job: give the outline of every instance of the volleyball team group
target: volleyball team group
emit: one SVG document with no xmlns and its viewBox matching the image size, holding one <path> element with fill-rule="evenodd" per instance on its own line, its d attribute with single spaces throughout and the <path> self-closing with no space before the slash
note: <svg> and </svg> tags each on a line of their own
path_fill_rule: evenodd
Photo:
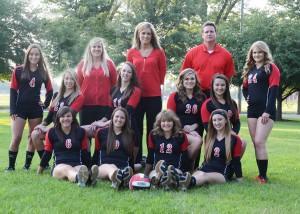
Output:
<svg viewBox="0 0 300 214">
<path fill-rule="evenodd" d="M 237 105 L 230 95 L 229 87 L 235 72 L 233 60 L 231 54 L 216 42 L 217 30 L 214 22 L 205 22 L 202 28 L 203 44 L 190 49 L 185 56 L 176 85 L 176 90 L 169 95 L 166 110 L 162 110 L 162 89 L 166 73 L 166 58 L 153 25 L 147 22 L 143 22 L 136 25 L 132 46 L 127 52 L 126 61 L 119 66 L 119 72 L 107 53 L 101 38 L 92 38 L 87 47 L 83 59 L 79 64 L 76 71 L 71 69 L 64 71 L 58 92 L 54 93 L 46 61 L 39 45 L 31 44 L 26 51 L 23 65 L 15 68 L 12 74 L 10 93 L 10 108 L 12 139 L 8 152 L 9 164 L 5 171 L 14 172 L 20 143 L 26 122 L 28 120 L 28 140 L 24 170 L 29 170 L 35 151 L 41 157 L 37 173 L 50 169 L 53 177 L 59 179 L 67 179 L 83 187 L 96 185 L 98 179 L 111 180 L 113 189 L 127 188 L 132 175 L 140 171 L 149 176 L 152 187 L 166 189 L 172 188 L 184 190 L 210 183 L 222 183 L 234 180 L 241 183 L 243 179 L 241 159 L 245 151 L 247 143 L 238 135 L 241 127 Z M 273 61 L 271 53 L 266 43 L 257 40 L 251 47 L 247 55 L 242 77 L 243 85 L 243 94 L 248 104 L 247 117 L 249 132 L 254 146 L 259 175 L 252 179 L 260 183 L 267 183 L 268 156 L 266 142 L 274 124 L 276 113 L 276 100 L 280 78 L 280 73 Z M 142 140 L 146 134 L 148 154 L 143 157 Z M 40 98 L 41 87 L 44 83 L 46 91 L 44 103 Z M 48 116 L 43 121 L 43 110 L 49 107 Z M 146 129 L 142 130 L 145 115 Z M 53 155 L 53 167 L 49 164 Z M 201 149 L 203 153 L 203 160 L 200 160 Z M 80 121 L 76 119 L 78 112 Z"/>
</svg>

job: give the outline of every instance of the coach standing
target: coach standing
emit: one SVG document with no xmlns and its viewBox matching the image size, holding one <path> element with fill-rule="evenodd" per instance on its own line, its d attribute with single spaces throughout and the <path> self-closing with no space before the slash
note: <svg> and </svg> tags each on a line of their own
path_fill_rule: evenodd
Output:
<svg viewBox="0 0 300 214">
<path fill-rule="evenodd" d="M 234 63 L 231 54 L 226 49 L 221 46 L 217 44 L 216 39 L 218 34 L 216 27 L 214 23 L 209 21 L 204 24 L 202 28 L 202 37 L 204 41 L 202 44 L 193 48 L 187 52 L 186 56 L 181 68 L 181 71 L 187 68 L 191 68 L 195 70 L 199 79 L 203 93 L 208 97 L 210 97 L 210 86 L 212 78 L 216 73 L 220 73 L 225 75 L 228 79 L 229 83 L 231 83 L 231 79 L 235 74 Z"/>
</svg>

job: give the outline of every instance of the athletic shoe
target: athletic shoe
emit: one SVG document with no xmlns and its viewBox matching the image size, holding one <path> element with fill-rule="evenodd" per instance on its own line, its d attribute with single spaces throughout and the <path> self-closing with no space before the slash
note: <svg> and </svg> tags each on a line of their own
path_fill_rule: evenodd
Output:
<svg viewBox="0 0 300 214">
<path fill-rule="evenodd" d="M 15 171 L 15 168 L 13 167 L 9 167 L 11 166 L 5 168 L 5 172 L 10 172 Z"/>
<path fill-rule="evenodd" d="M 112 177 L 112 184 L 111 186 L 117 190 L 118 190 L 119 186 L 122 184 L 123 180 L 123 174 L 121 170 L 120 169 L 116 169 L 113 174 Z"/>
<path fill-rule="evenodd" d="M 140 163 L 143 169 L 144 167 L 145 169 L 146 161 L 147 157 L 146 156 L 142 156 Z"/>
<path fill-rule="evenodd" d="M 255 176 L 257 177 L 250 179 L 254 181 L 259 181 L 260 180 L 260 176 Z"/>
<path fill-rule="evenodd" d="M 169 185 L 173 183 L 172 182 L 171 175 L 169 171 L 165 171 L 161 177 L 159 183 L 160 187 L 161 187 L 165 190 L 169 190 Z"/>
<path fill-rule="evenodd" d="M 48 164 L 49 165 L 45 166 L 44 170 L 48 170 L 51 169 L 51 166 Z"/>
<path fill-rule="evenodd" d="M 97 178 L 99 171 L 99 169 L 97 165 L 93 165 L 91 169 L 89 175 L 90 173 L 91 186 L 96 186 L 97 182 Z"/>
<path fill-rule="evenodd" d="M 30 171 L 30 167 L 25 165 L 24 167 L 23 165 L 23 170 Z"/>
<path fill-rule="evenodd" d="M 77 177 L 78 181 L 78 185 L 82 187 L 86 187 L 86 183 L 89 177 L 89 173 L 88 169 L 85 165 L 81 165 L 78 172 Z"/>
<path fill-rule="evenodd" d="M 168 171 L 170 174 L 172 182 L 172 186 L 175 188 L 177 188 L 179 185 L 179 175 L 174 166 L 173 165 L 169 165 L 168 167 Z"/>
<path fill-rule="evenodd" d="M 182 191 L 186 191 L 191 181 L 191 174 L 189 172 L 185 172 L 184 174 L 180 176 L 179 181 L 179 187 Z"/>
<path fill-rule="evenodd" d="M 266 178 L 260 177 L 258 181 L 257 179 L 258 183 L 263 184 L 268 183 L 268 179 Z"/>
<path fill-rule="evenodd" d="M 125 187 L 129 187 L 129 182 L 131 178 L 133 175 L 133 171 L 131 167 L 129 166 L 128 166 L 122 170 L 123 180 L 123 186 Z"/>
<path fill-rule="evenodd" d="M 158 184 L 160 180 L 162 175 L 167 171 L 166 162 L 163 160 L 161 160 L 156 164 L 155 169 L 155 173 L 156 171 L 155 178 L 157 178 L 153 180 L 154 183 L 152 184 L 156 185 Z"/>
</svg>

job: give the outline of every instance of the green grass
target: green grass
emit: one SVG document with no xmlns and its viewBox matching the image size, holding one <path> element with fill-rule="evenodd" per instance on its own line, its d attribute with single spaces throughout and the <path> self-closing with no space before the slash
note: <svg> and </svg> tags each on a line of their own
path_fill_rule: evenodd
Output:
<svg viewBox="0 0 300 214">
<path fill-rule="evenodd" d="M 7 112 L 0 112 L 0 119 L 1 146 L 0 153 L 0 178 L 1 182 L 0 193 L 1 197 L 0 204 L 0 213 L 108 213 L 299 213 L 300 203 L 299 197 L 300 181 L 299 171 L 300 167 L 299 120 L 291 121 L 277 122 L 270 136 L 267 144 L 269 155 L 269 166 L 268 173 L 271 183 L 264 185 L 249 180 L 257 175 L 257 170 L 253 146 L 250 142 L 242 161 L 243 173 L 246 182 L 240 183 L 229 183 L 222 185 L 212 185 L 191 189 L 187 193 L 172 191 L 166 192 L 158 190 L 132 192 L 128 190 L 114 191 L 110 186 L 110 181 L 98 181 L 97 188 L 81 188 L 67 181 L 59 181 L 51 177 L 49 171 L 41 175 L 35 173 L 39 160 L 37 154 L 34 158 L 31 171 L 27 172 L 22 170 L 25 158 L 26 140 L 26 132 L 24 132 L 16 167 L 16 171 L 11 173 L 5 173 L 4 169 L 8 164 L 8 158 L 7 151 L 11 140 L 10 121 Z M 249 142 L 249 136 L 245 118 L 242 117 L 242 126 L 240 136 Z"/>
</svg>

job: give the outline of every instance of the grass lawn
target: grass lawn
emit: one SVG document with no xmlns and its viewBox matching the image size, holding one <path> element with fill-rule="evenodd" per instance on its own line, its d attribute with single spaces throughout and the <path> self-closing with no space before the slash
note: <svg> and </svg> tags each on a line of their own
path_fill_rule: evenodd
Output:
<svg viewBox="0 0 300 214">
<path fill-rule="evenodd" d="M 26 140 L 26 134 L 24 134 L 17 161 L 16 171 L 5 174 L 4 169 L 8 164 L 8 147 L 11 139 L 10 120 L 7 112 L 0 112 L 0 119 L 1 146 L 0 153 L 0 178 L 1 182 L 0 193 L 1 197 L 0 204 L 0 213 L 273 213 L 299 213 L 300 205 L 299 195 L 300 191 L 300 146 L 299 142 L 300 134 L 300 120 L 277 122 L 268 140 L 269 164 L 268 175 L 271 183 L 263 185 L 250 180 L 258 174 L 255 159 L 253 145 L 249 143 L 242 161 L 243 173 L 245 181 L 241 183 L 227 183 L 223 185 L 212 185 L 191 189 L 187 193 L 172 191 L 167 192 L 158 190 L 140 191 L 121 190 L 117 192 L 110 187 L 110 181 L 98 181 L 97 188 L 81 188 L 76 185 L 66 181 L 59 181 L 51 178 L 49 171 L 41 175 L 37 175 L 35 171 L 39 163 L 38 154 L 34 158 L 31 172 L 22 170 L 25 158 Z M 242 124 L 240 136 L 249 142 L 249 136 L 245 118 L 242 117 Z"/>
</svg>

